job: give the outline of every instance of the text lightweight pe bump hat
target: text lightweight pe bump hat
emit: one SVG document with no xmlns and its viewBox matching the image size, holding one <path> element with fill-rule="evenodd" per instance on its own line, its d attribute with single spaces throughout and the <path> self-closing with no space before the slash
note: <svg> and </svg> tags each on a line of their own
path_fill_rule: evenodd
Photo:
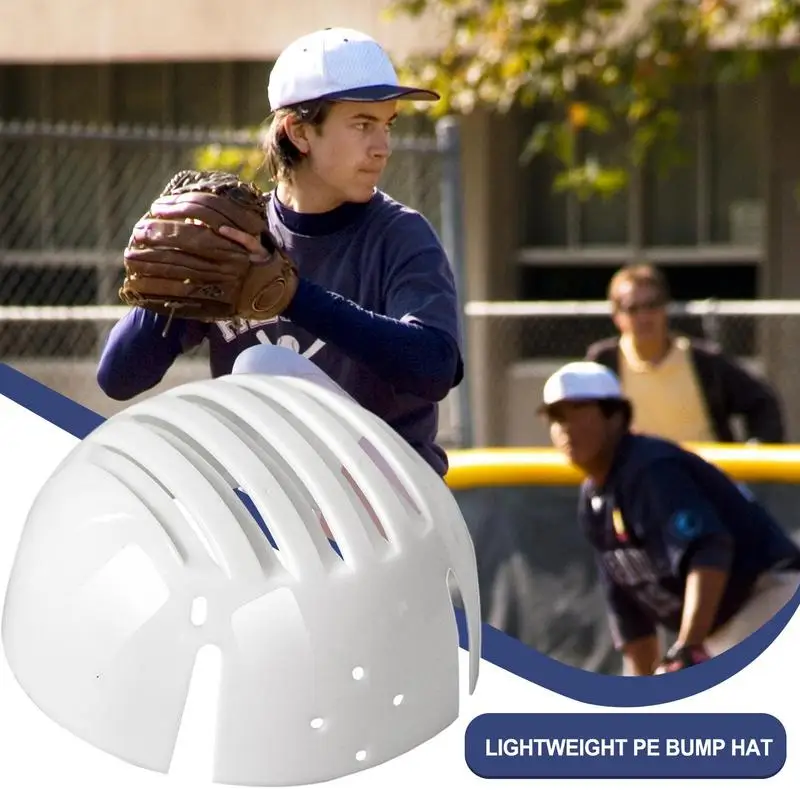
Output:
<svg viewBox="0 0 800 800">
<path fill-rule="evenodd" d="M 186 384 L 128 407 L 100 425 L 69 454 L 40 490 L 26 521 L 8 587 L 2 629 L 6 657 L 21 687 L 50 718 L 91 744 L 132 764 L 163 772 L 169 771 L 198 651 L 208 646 L 219 649 L 221 668 L 219 691 L 201 701 L 215 708 L 214 782 L 251 785 L 293 785 L 332 779 L 385 762 L 425 742 L 457 719 L 459 708 L 459 634 L 453 605 L 454 589 L 459 591 L 469 639 L 469 692 L 475 691 L 479 667 L 481 616 L 474 548 L 455 498 L 437 474 L 389 426 L 345 396 L 301 377 L 241 374 Z M 277 548 L 272 547 L 258 520 L 259 515 Z"/>
<path fill-rule="evenodd" d="M 301 103 L 319 100 L 383 101 L 397 99 L 420 101 L 438 101 L 438 93 L 419 88 L 400 85 L 395 69 L 387 53 L 377 41 L 362 32 L 346 28 L 329 28 L 305 35 L 291 43 L 279 56 L 270 74 L 268 89 L 268 99 L 272 111 Z"/>
</svg>

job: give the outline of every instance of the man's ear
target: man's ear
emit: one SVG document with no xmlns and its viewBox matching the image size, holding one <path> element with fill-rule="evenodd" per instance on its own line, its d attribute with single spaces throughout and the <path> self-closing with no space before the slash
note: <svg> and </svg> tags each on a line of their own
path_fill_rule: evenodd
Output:
<svg viewBox="0 0 800 800">
<path fill-rule="evenodd" d="M 284 129 L 287 136 L 291 142 L 301 154 L 307 155 L 310 150 L 310 145 L 308 141 L 307 134 L 308 127 L 307 124 L 293 117 L 288 117 L 284 123 Z"/>
</svg>

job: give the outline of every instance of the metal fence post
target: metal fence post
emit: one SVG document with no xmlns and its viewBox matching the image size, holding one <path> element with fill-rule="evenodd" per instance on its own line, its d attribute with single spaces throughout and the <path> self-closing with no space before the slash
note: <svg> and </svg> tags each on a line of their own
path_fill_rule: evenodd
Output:
<svg viewBox="0 0 800 800">
<path fill-rule="evenodd" d="M 464 253 L 464 226 L 461 184 L 461 155 L 460 126 L 456 117 L 449 116 L 436 121 L 436 137 L 442 165 L 441 178 L 441 233 L 444 246 L 451 264 L 459 299 L 460 323 L 462 331 L 465 378 L 457 390 L 461 447 L 471 447 L 473 443 L 470 395 L 470 384 L 467 352 L 468 342 L 467 320 L 464 311 L 466 296 L 466 283 Z"/>
</svg>

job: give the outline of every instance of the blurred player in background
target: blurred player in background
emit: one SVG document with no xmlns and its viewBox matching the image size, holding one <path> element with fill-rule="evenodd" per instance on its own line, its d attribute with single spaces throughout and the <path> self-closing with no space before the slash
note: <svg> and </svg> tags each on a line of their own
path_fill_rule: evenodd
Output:
<svg viewBox="0 0 800 800">
<path fill-rule="evenodd" d="M 113 327 L 100 360 L 96 378 L 105 393 L 116 400 L 127 400 L 156 386 L 179 355 L 209 340 L 211 376 L 259 369 L 258 352 L 244 354 L 249 348 L 283 345 L 309 358 L 362 405 L 392 425 L 441 476 L 449 467 L 444 450 L 437 444 L 438 404 L 463 378 L 457 294 L 450 264 L 435 230 L 423 216 L 376 189 L 391 153 L 390 133 L 401 100 L 438 100 L 438 94 L 399 85 L 393 65 L 378 43 L 358 31 L 336 28 L 317 31 L 290 44 L 278 59 L 270 76 L 268 95 L 273 116 L 265 145 L 266 162 L 276 186 L 270 197 L 267 222 L 271 234 L 299 269 L 301 286 L 283 316 L 262 324 L 201 324 L 173 319 L 164 336 L 166 317 L 134 309 Z M 224 227 L 221 231 L 250 251 L 256 263 L 265 252 L 257 238 Z"/>
<path fill-rule="evenodd" d="M 591 344 L 585 358 L 607 366 L 618 374 L 626 394 L 636 407 L 636 428 L 638 432 L 665 437 L 677 442 L 735 441 L 730 419 L 741 415 L 747 440 L 778 444 L 785 440 L 782 412 L 776 395 L 768 385 L 739 366 L 709 342 L 678 335 L 670 331 L 667 310 L 670 294 L 664 275 L 654 266 L 645 264 L 625 267 L 613 276 L 608 289 L 613 321 L 621 335 Z"/>
<path fill-rule="evenodd" d="M 631 433 L 630 427 L 635 411 L 613 371 L 592 362 L 567 364 L 546 381 L 540 410 L 547 418 L 553 443 L 586 477 L 579 497 L 580 528 L 596 554 L 616 646 L 621 650 L 626 674 L 642 676 L 689 667 L 725 651 L 757 630 L 788 602 L 800 586 L 800 550 L 764 508 L 713 465 L 668 440 Z M 676 635 L 675 644 L 662 654 L 658 636 L 659 627 Z"/>
</svg>

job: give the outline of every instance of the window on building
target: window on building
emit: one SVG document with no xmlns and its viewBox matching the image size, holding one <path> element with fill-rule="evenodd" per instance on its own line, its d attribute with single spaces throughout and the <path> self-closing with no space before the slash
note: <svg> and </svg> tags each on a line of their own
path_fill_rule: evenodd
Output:
<svg viewBox="0 0 800 800">
<path fill-rule="evenodd" d="M 46 78 L 49 73 L 49 68 L 41 65 L 4 65 L 0 71 L 4 74 L 3 89 L 3 118 L 13 120 L 34 120 L 42 118 L 46 96 Z"/>
<path fill-rule="evenodd" d="M 583 202 L 571 201 L 576 204 L 576 217 L 578 221 L 580 246 L 591 247 L 626 244 L 630 240 L 629 219 L 631 196 L 630 187 L 609 197 L 594 196 Z M 612 169 L 621 167 L 627 162 L 629 145 L 627 138 L 619 131 L 602 136 L 586 131 L 580 139 L 580 150 L 583 158 L 595 159 L 601 166 Z"/>
<path fill-rule="evenodd" d="M 672 102 L 682 117 L 675 142 L 680 161 L 667 169 L 652 157 L 627 189 L 607 201 L 598 197 L 581 204 L 575 197 L 556 193 L 551 186 L 557 168 L 540 156 L 522 172 L 521 201 L 523 209 L 520 236 L 522 264 L 548 260 L 546 251 L 538 258 L 535 250 L 559 249 L 584 251 L 595 263 L 609 254 L 609 248 L 680 249 L 724 247 L 729 251 L 740 249 L 742 262 L 750 261 L 763 247 L 764 204 L 763 199 L 764 108 L 765 88 L 760 83 L 742 84 L 729 83 L 712 86 L 678 88 Z M 584 136 L 582 150 L 614 163 L 627 145 L 624 140 Z M 530 131 L 546 112 L 539 110 L 522 113 L 522 125 Z"/>
<path fill-rule="evenodd" d="M 233 72 L 230 64 L 181 62 L 171 66 L 170 72 L 174 119 L 180 126 L 209 126 L 232 127 Z"/>
<path fill-rule="evenodd" d="M 154 63 L 114 64 L 111 70 L 110 92 L 111 96 L 111 121 L 116 124 L 121 123 L 136 125 L 167 124 L 171 121 L 172 115 L 169 73 L 165 65 Z"/>
<path fill-rule="evenodd" d="M 559 169 L 557 161 L 547 153 L 521 163 L 520 169 L 519 192 L 522 245 L 532 247 L 567 247 L 570 240 L 567 195 L 553 191 L 551 187 Z M 525 148 L 527 138 L 532 135 L 537 125 L 548 117 L 545 109 L 525 109 L 518 112 L 522 143 L 520 147 Z"/>
<path fill-rule="evenodd" d="M 269 113 L 267 94 L 268 76 L 271 69 L 271 63 L 267 62 L 253 61 L 255 62 L 240 62 L 232 65 L 233 75 L 233 126 L 240 127 L 262 126 Z"/>
<path fill-rule="evenodd" d="M 677 90 L 673 103 L 676 110 L 680 113 L 681 121 L 674 143 L 680 162 L 666 169 L 652 157 L 643 172 L 643 241 L 648 246 L 683 247 L 694 247 L 700 242 L 700 232 L 698 226 L 698 177 L 699 173 L 698 154 L 699 111 L 702 95 L 695 87 Z"/>
<path fill-rule="evenodd" d="M 721 85 L 713 95 L 709 105 L 709 152 L 710 162 L 709 202 L 710 208 L 709 233 L 712 242 L 755 247 L 760 247 L 763 241 L 764 207 L 762 192 L 765 131 L 765 94 L 758 82 Z"/>
<path fill-rule="evenodd" d="M 580 202 L 573 194 L 555 192 L 552 188 L 553 182 L 564 166 L 547 153 L 535 157 L 521 168 L 520 192 L 523 245 L 531 247 L 597 247 L 625 245 L 629 238 L 629 191 L 625 190 L 609 197 L 596 196 Z M 628 144 L 623 135 L 599 136 L 590 132 L 584 132 L 577 142 L 581 157 L 594 158 L 603 166 L 613 168 L 625 163 Z M 547 109 L 523 110 L 519 115 L 524 137 L 531 136 L 538 124 L 548 119 L 550 113 Z"/>
<path fill-rule="evenodd" d="M 58 122 L 65 121 L 83 123 L 103 123 L 108 121 L 108 112 L 109 100 L 106 82 L 109 70 L 106 65 L 84 64 L 57 64 L 49 69 L 46 104 L 48 107 L 47 116 L 50 120 Z"/>
</svg>

